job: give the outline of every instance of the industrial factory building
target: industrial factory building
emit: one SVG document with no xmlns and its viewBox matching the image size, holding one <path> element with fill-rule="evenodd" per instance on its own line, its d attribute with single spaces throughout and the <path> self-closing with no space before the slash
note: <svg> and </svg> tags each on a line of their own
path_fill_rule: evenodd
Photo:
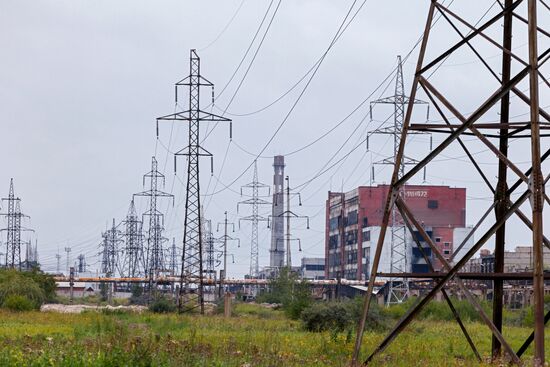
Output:
<svg viewBox="0 0 550 367">
<path fill-rule="evenodd" d="M 325 275 L 327 279 L 341 278 L 363 280 L 368 279 L 380 230 L 386 197 L 389 189 L 388 185 L 362 186 L 345 193 L 329 192 L 326 204 Z M 465 223 L 466 197 L 466 189 L 440 186 L 407 185 L 404 189 L 403 195 L 407 205 L 446 259 L 451 256 L 455 247 L 462 242 L 469 230 Z M 428 268 L 414 242 L 411 234 L 407 232 L 405 238 L 407 261 L 406 271 L 415 272 L 427 272 Z M 390 272 L 391 237 L 388 229 L 378 272 Z M 441 269 L 441 265 L 428 248 L 426 251 L 436 270 Z M 473 240 L 471 237 L 461 252 L 470 247 Z"/>
</svg>

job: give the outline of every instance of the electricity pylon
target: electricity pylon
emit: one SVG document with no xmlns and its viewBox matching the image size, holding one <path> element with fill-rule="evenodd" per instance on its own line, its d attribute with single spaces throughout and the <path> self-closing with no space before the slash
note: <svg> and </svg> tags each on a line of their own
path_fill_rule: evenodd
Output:
<svg viewBox="0 0 550 367">
<path fill-rule="evenodd" d="M 3 198 L 2 200 L 7 202 L 7 212 L 0 215 L 7 217 L 7 227 L 0 231 L 7 231 L 6 239 L 6 243 L 5 266 L 8 268 L 16 268 L 21 271 L 21 247 L 22 243 L 21 236 L 21 231 L 32 231 L 34 230 L 22 226 L 22 218 L 30 218 L 30 217 L 22 213 L 20 207 L 20 203 L 21 199 L 14 194 L 13 177 L 10 181 L 10 186 L 8 198 Z"/>
<path fill-rule="evenodd" d="M 266 188 L 269 190 L 268 197 L 270 194 L 270 186 L 259 182 L 258 180 L 257 165 L 255 160 L 254 165 L 253 181 L 241 187 L 241 197 L 243 193 L 243 189 L 252 191 L 252 198 L 242 201 L 237 204 L 237 212 L 239 212 L 239 204 L 252 205 L 252 214 L 239 219 L 239 227 L 241 220 L 250 221 L 252 225 L 251 243 L 250 262 L 250 268 L 249 273 L 250 277 L 255 278 L 258 276 L 259 270 L 259 244 L 258 225 L 260 221 L 267 221 L 267 218 L 259 214 L 259 206 L 264 205 L 271 204 L 271 203 L 259 197 L 259 191 Z"/>
<path fill-rule="evenodd" d="M 200 72 L 200 59 L 194 48 L 190 52 L 190 75 L 175 84 L 175 99 L 177 105 L 178 99 L 178 87 L 183 86 L 189 87 L 188 101 L 189 105 L 187 110 L 157 118 L 157 137 L 158 135 L 158 121 L 184 121 L 188 123 L 188 145 L 184 148 L 175 153 L 174 162 L 175 170 L 177 155 L 187 156 L 187 177 L 182 262 L 182 269 L 180 279 L 180 293 L 178 299 L 178 305 L 180 312 L 190 311 L 198 307 L 202 315 L 204 313 L 203 252 L 203 245 L 200 187 L 199 164 L 200 157 L 204 156 L 211 157 L 211 164 L 213 160 L 213 155 L 200 145 L 200 125 L 204 122 L 231 122 L 231 120 L 205 111 L 200 109 L 200 88 L 205 87 L 212 87 L 212 104 L 214 97 L 213 84 L 202 76 Z"/>
<path fill-rule="evenodd" d="M 113 219 L 111 228 L 102 233 L 103 240 L 101 246 L 103 247 L 102 252 L 102 257 L 101 272 L 105 273 L 106 277 L 111 277 L 116 274 L 119 261 L 118 255 L 119 251 L 119 245 L 123 242 L 122 237 L 122 232 L 117 228 L 114 217 Z"/>
<path fill-rule="evenodd" d="M 370 114 L 372 120 L 372 107 L 377 104 L 386 104 L 393 105 L 394 110 L 393 115 L 393 126 L 385 127 L 373 131 L 368 135 L 377 134 L 385 134 L 393 136 L 393 155 L 374 163 L 379 164 L 394 166 L 398 152 L 402 134 L 405 107 L 410 103 L 417 104 L 428 104 L 428 102 L 416 99 L 412 101 L 405 95 L 404 86 L 401 56 L 397 56 L 398 62 L 396 71 L 394 95 L 376 100 L 371 102 L 370 107 Z M 407 230 L 402 218 L 397 208 L 393 207 L 391 214 L 390 239 L 390 273 L 404 273 L 409 271 L 409 258 L 411 255 L 411 250 L 407 243 Z M 408 279 L 404 278 L 399 280 L 392 279 L 388 281 L 389 284 L 388 295 L 386 299 L 386 305 L 397 303 L 401 303 L 409 296 L 409 284 Z M 402 177 L 405 172 L 405 166 L 418 163 L 414 159 L 404 156 L 398 165 L 398 178 Z M 403 190 L 400 190 L 399 195 L 404 200 Z"/>
<path fill-rule="evenodd" d="M 158 163 L 154 155 L 152 158 L 151 171 L 145 174 L 143 178 L 143 186 L 148 178 L 150 185 L 149 190 L 134 194 L 134 196 L 146 197 L 149 198 L 149 209 L 143 215 L 143 217 L 148 217 L 146 263 L 146 275 L 149 279 L 150 291 L 160 272 L 165 270 L 163 244 L 167 239 L 163 237 L 162 233 L 164 229 L 164 214 L 158 210 L 158 202 L 159 198 L 171 198 L 174 204 L 174 196 L 159 189 L 159 186 L 164 187 L 165 181 L 165 176 L 158 171 Z"/>
<path fill-rule="evenodd" d="M 121 270 L 122 276 L 127 277 L 135 277 L 144 276 L 146 267 L 143 247 L 143 242 L 144 238 L 142 230 L 142 221 L 140 220 L 136 210 L 134 201 L 132 198 L 126 218 L 123 222 L 124 226 L 124 239 L 125 241 L 123 253 L 123 260 Z"/>
</svg>

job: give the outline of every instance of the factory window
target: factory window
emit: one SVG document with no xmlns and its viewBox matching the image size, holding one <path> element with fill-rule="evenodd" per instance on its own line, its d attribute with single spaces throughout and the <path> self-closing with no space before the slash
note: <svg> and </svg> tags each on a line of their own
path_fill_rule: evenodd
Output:
<svg viewBox="0 0 550 367">
<path fill-rule="evenodd" d="M 441 237 L 436 237 L 435 240 L 436 244 L 437 243 L 441 242 Z"/>
<path fill-rule="evenodd" d="M 428 200 L 428 208 L 433 209 L 437 209 L 438 207 L 438 201 L 436 200 Z"/>
<path fill-rule="evenodd" d="M 338 246 L 338 235 L 334 235 L 329 237 L 329 249 L 336 249 Z"/>
<path fill-rule="evenodd" d="M 450 250 L 445 250 L 443 251 L 444 255 L 449 255 L 450 254 Z"/>
<path fill-rule="evenodd" d="M 306 264 L 305 266 L 305 270 L 310 271 L 322 271 L 325 269 L 325 265 L 323 264 Z"/>
<path fill-rule="evenodd" d="M 349 251 L 347 254 L 347 264 L 352 264 L 357 263 L 357 252 L 356 250 L 354 251 Z"/>
<path fill-rule="evenodd" d="M 362 222 L 362 227 L 364 228 L 368 226 L 368 219 L 365 215 L 365 217 L 363 217 Z"/>
<path fill-rule="evenodd" d="M 368 248 L 363 248 L 363 257 L 367 259 L 371 258 L 370 257 L 370 247 L 366 247 Z"/>
<path fill-rule="evenodd" d="M 330 231 L 338 229 L 339 224 L 340 220 L 340 218 L 339 216 L 337 217 L 330 218 L 329 225 L 329 229 Z"/>
<path fill-rule="evenodd" d="M 368 230 L 363 232 L 363 241 L 371 241 L 371 234 L 370 230 Z"/>
<path fill-rule="evenodd" d="M 358 223 L 358 217 L 357 210 L 356 210 L 348 213 L 346 226 L 347 225 L 353 225 Z"/>
<path fill-rule="evenodd" d="M 448 248 L 449 246 L 450 248 L 450 242 L 445 242 L 444 245 L 444 247 Z"/>
<path fill-rule="evenodd" d="M 358 243 L 357 242 L 357 230 L 346 231 L 346 245 L 350 245 Z"/>
</svg>

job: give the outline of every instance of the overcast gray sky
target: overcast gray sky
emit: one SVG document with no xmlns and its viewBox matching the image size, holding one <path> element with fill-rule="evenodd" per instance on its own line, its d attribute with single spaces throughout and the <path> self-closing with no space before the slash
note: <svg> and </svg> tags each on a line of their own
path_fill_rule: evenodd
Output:
<svg viewBox="0 0 550 367">
<path fill-rule="evenodd" d="M 201 161 L 201 183 L 206 216 L 216 224 L 227 210 L 233 223 L 238 221 L 236 203 L 240 200 L 239 187 L 253 179 L 250 170 L 237 179 L 253 158 L 264 147 L 303 90 L 308 77 L 281 100 L 265 110 L 245 116 L 270 104 L 296 83 L 325 52 L 353 1 L 282 1 L 258 54 L 239 90 L 235 93 L 278 2 L 273 1 L 263 28 L 235 78 L 231 78 L 271 2 L 246 0 L 206 1 L 50 1 L 4 0 L 0 6 L 0 47 L 2 54 L 0 73 L 0 117 L 3 138 L 0 147 L 0 194 L 7 195 L 10 176 L 15 180 L 16 194 L 22 198 L 22 210 L 31 217 L 27 225 L 37 230 L 30 238 L 38 238 L 40 258 L 46 270 L 55 270 L 55 253 L 67 246 L 73 247 L 72 258 L 83 252 L 92 268 L 96 268 L 101 232 L 114 217 L 119 222 L 125 214 L 132 194 L 142 190 L 142 175 L 150 169 L 151 156 L 155 154 L 166 177 L 166 190 L 176 195 L 174 208 L 166 202 L 166 237 L 175 237 L 181 247 L 184 204 L 184 161 L 180 159 L 178 177 L 173 174 L 172 153 L 186 146 L 187 127 L 182 124 L 161 123 L 159 141 L 155 137 L 155 118 L 175 111 L 173 83 L 189 74 L 189 49 L 196 48 L 201 58 L 201 73 L 216 85 L 215 113 L 228 112 L 233 121 L 233 142 L 229 143 L 228 126 L 217 126 L 204 142 L 204 146 L 215 155 L 214 176 L 209 176 L 209 160 Z M 261 182 L 272 184 L 272 155 L 290 153 L 308 144 L 342 120 L 383 82 L 396 66 L 396 55 L 407 55 L 423 32 L 429 1 L 368 1 L 328 54 L 297 105 L 257 162 Z M 295 211 L 311 217 L 311 230 L 304 230 L 305 223 L 295 222 L 295 234 L 302 239 L 303 252 L 293 249 L 294 264 L 303 256 L 324 256 L 324 204 L 328 190 L 347 190 L 370 183 L 370 164 L 391 153 L 391 144 L 382 137 L 371 142 L 371 149 L 358 148 L 344 161 L 317 178 L 325 163 L 334 164 L 392 114 L 392 110 L 377 106 L 370 122 L 367 103 L 331 134 L 310 147 L 285 157 L 292 187 L 300 186 L 304 205 Z M 474 110 L 497 86 L 472 53 L 460 52 L 442 66 L 432 80 L 466 113 Z M 450 149 L 428 168 L 428 183 L 468 188 L 467 221 L 472 225 L 490 203 L 490 196 L 458 147 Z M 244 223 L 235 235 L 241 238 L 241 249 L 233 248 L 236 264 L 230 264 L 229 275 L 237 277 L 249 272 L 250 225 Z M 442 21 L 434 27 L 428 58 L 458 39 Z M 457 2 L 451 7 L 475 23 L 495 1 Z M 493 180 L 497 163 L 484 147 L 470 139 L 469 146 Z M 513 142 L 512 156 L 523 168 L 529 162 L 529 149 L 525 142 Z M 418 157 L 428 151 L 428 136 L 416 136 L 408 147 L 410 155 Z M 269 264 L 269 231 L 261 223 L 260 266 Z M 481 52 L 497 70 L 500 62 L 498 49 L 479 41 Z M 409 93 L 418 48 L 404 63 L 405 85 Z M 517 230 L 509 236 L 507 248 L 529 243 L 528 233 Z M 519 31 L 514 39 L 516 51 L 523 56 L 527 52 L 525 32 Z M 394 93 L 391 79 L 373 94 L 372 99 Z M 388 182 L 390 169 L 377 167 L 376 183 Z M 550 105 L 548 86 L 541 84 L 541 106 Z M 527 119 L 524 105 L 511 108 L 518 121 Z M 419 123 L 425 121 L 425 107 L 414 114 Z M 486 116 L 485 121 L 498 121 L 496 109 Z M 499 38 L 499 23 L 487 33 Z M 548 24 L 548 14 L 541 14 L 539 22 Z M 548 46 L 548 39 L 541 39 L 540 50 Z M 338 152 L 341 144 L 352 134 L 350 141 Z M 207 107 L 210 91 L 202 95 Z M 440 120 L 432 108 L 431 121 Z M 138 207 L 142 212 L 147 203 L 140 200 Z M 434 143 L 440 142 L 443 136 L 434 136 Z"/>
</svg>

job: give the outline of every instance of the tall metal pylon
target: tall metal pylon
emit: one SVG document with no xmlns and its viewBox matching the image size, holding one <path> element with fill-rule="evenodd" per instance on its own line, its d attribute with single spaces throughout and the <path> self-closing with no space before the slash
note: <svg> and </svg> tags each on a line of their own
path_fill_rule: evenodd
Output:
<svg viewBox="0 0 550 367">
<path fill-rule="evenodd" d="M 158 135 L 158 121 L 184 121 L 188 123 L 188 145 L 174 154 L 174 167 L 176 171 L 176 159 L 179 154 L 187 157 L 187 176 L 182 260 L 182 268 L 180 280 L 180 293 L 178 299 L 178 305 L 180 312 L 190 311 L 198 307 L 202 315 L 204 313 L 203 280 L 203 246 L 200 188 L 199 161 L 201 156 L 211 157 L 211 163 L 213 159 L 213 155 L 200 145 L 200 125 L 204 122 L 231 122 L 231 120 L 205 111 L 200 109 L 200 88 L 205 87 L 212 87 L 212 105 L 214 101 L 214 85 L 200 74 L 200 59 L 194 48 L 190 52 L 190 71 L 188 76 L 175 84 L 175 100 L 177 106 L 178 98 L 178 87 L 183 86 L 189 87 L 188 104 L 188 109 L 183 111 L 157 118 L 157 137 Z M 230 139 L 231 137 L 231 125 L 230 126 Z"/>
<path fill-rule="evenodd" d="M 124 229 L 124 240 L 123 259 L 121 269 L 121 275 L 124 277 L 137 277 L 145 275 L 146 267 L 143 245 L 144 236 L 142 231 L 143 227 L 143 223 L 138 216 L 135 206 L 134 200 L 132 198 L 125 220 L 123 221 Z"/>
<path fill-rule="evenodd" d="M 21 231 L 31 231 L 33 230 L 22 226 L 22 218 L 31 218 L 21 212 L 20 203 L 21 199 L 15 196 L 14 192 L 13 177 L 10 181 L 10 185 L 8 197 L 1 199 L 7 202 L 7 212 L 0 215 L 7 217 L 7 227 L 0 231 L 6 231 L 6 243 L 5 266 L 8 268 L 15 268 L 21 271 L 21 246 L 23 243 L 21 237 Z"/>
<path fill-rule="evenodd" d="M 176 239 L 172 237 L 172 244 L 170 250 L 169 270 L 171 275 L 175 277 L 177 270 L 177 254 Z"/>
<path fill-rule="evenodd" d="M 409 98 L 405 95 L 401 55 L 396 57 L 398 62 L 396 70 L 394 95 L 376 100 L 370 103 L 370 114 L 372 120 L 372 109 L 375 104 L 388 104 L 393 105 L 394 109 L 393 116 L 393 126 L 386 127 L 375 130 L 369 134 L 390 134 L 393 138 L 393 152 L 392 156 L 374 163 L 395 166 L 401 139 L 405 109 L 409 102 Z M 411 250 L 407 242 L 407 230 L 402 218 L 397 208 L 393 207 L 391 214 L 390 239 L 390 273 L 404 273 L 409 271 L 409 259 Z M 404 278 L 400 280 L 391 279 L 389 282 L 388 295 L 386 299 L 386 305 L 401 303 L 409 296 L 409 284 L 408 279 Z M 398 168 L 398 178 L 402 177 L 405 172 L 405 166 L 417 163 L 417 161 L 410 157 L 404 156 L 402 160 L 397 164 Z M 428 102 L 416 99 L 411 102 L 414 104 L 428 104 Z M 403 190 L 399 190 L 399 195 L 404 200 Z"/>
<path fill-rule="evenodd" d="M 262 183 L 258 181 L 257 162 L 254 161 L 253 181 L 241 187 L 241 197 L 243 194 L 243 189 L 252 191 L 252 198 L 242 201 L 237 204 L 237 212 L 239 212 L 239 204 L 252 205 L 252 214 L 239 219 L 239 227 L 241 220 L 250 221 L 252 229 L 251 238 L 250 265 L 249 273 L 250 277 L 256 278 L 259 273 L 259 240 L 258 225 L 260 221 L 267 221 L 267 217 L 261 216 L 259 213 L 259 206 L 271 204 L 271 203 L 260 198 L 259 194 L 261 189 L 267 188 L 269 191 L 267 195 L 270 196 L 270 186 Z"/>
<path fill-rule="evenodd" d="M 462 12 L 452 9 L 443 0 L 431 0 L 420 48 L 410 95 L 412 100 L 420 93 L 426 95 L 442 122 L 432 123 L 413 123 L 414 103 L 408 104 L 405 116 L 399 149 L 382 218 L 380 234 L 378 239 L 352 359 L 352 365 L 357 365 L 369 309 L 392 208 L 396 205 L 407 227 L 419 234 L 412 238 L 418 245 L 422 240 L 444 268 L 439 272 L 422 275 L 433 280 L 432 287 L 420 296 L 365 359 L 364 365 L 369 364 L 392 343 L 438 294 L 442 293 L 453 312 L 452 300 L 446 296 L 446 288 L 451 280 L 475 310 L 492 334 L 492 357 L 498 361 L 505 360 L 517 365 L 522 365 L 520 358 L 534 343 L 533 366 L 545 365 L 545 325 L 550 318 L 550 311 L 545 314 L 544 295 L 545 286 L 543 248 L 550 245 L 544 233 L 543 212 L 550 200 L 544 190 L 549 177 L 543 174 L 542 165 L 550 156 L 547 139 L 550 128 L 550 113 L 547 109 L 548 91 L 548 63 L 550 51 L 545 38 L 548 33 L 548 4 L 539 0 L 506 0 L 497 7 L 491 7 L 477 20 L 478 14 L 483 10 Z M 402 187 L 441 155 L 448 153 L 450 146 L 462 149 L 471 164 L 471 172 L 461 169 L 461 175 L 476 171 L 492 199 L 458 246 L 453 245 L 453 253 L 446 257 L 423 226 L 420 218 L 398 194 Z M 517 350 L 513 348 L 502 333 L 503 305 L 502 280 L 511 276 L 504 268 L 504 256 L 506 233 L 512 223 L 514 233 L 527 232 L 525 238 L 530 238 L 533 252 L 533 270 L 526 273 L 526 280 L 532 279 L 534 330 Z M 493 280 L 493 317 L 487 314 L 477 298 L 466 285 L 461 271 L 469 260 L 483 247 L 493 244 L 495 249 L 494 271 L 483 278 Z M 399 179 L 399 164 L 405 155 L 408 134 L 420 131 L 444 134 L 445 138 Z M 471 53 L 479 62 L 471 63 L 459 75 L 461 84 L 466 85 L 471 98 L 465 103 L 462 89 L 444 85 L 450 73 L 456 78 L 457 71 L 439 67 L 448 59 L 455 60 L 463 56 L 465 52 Z M 473 145 L 487 147 L 498 163 L 480 165 L 469 148 Z M 491 52 L 488 47 L 502 54 L 500 63 L 492 63 L 482 55 Z M 475 346 L 455 312 L 455 317 L 474 353 L 481 360 Z M 440 18 L 437 28 L 438 41 L 432 46 L 431 33 L 434 25 Z M 526 50 L 518 53 L 518 45 L 514 46 L 512 40 L 526 46 Z M 526 114 L 512 115 L 513 109 L 526 109 Z M 475 239 L 465 252 L 460 252 L 475 235 Z M 526 144 L 530 149 L 529 159 L 526 163 Z M 499 110 L 499 118 L 495 122 L 495 112 Z M 523 139 L 524 145 L 517 145 L 518 139 Z M 473 273 L 471 279 L 478 277 L 480 273 Z M 441 39 L 450 44 L 442 46 Z M 507 223 L 512 218 L 520 220 Z M 431 261 L 424 256 L 430 266 Z"/>
<path fill-rule="evenodd" d="M 151 289 L 161 271 L 166 271 L 164 259 L 163 243 L 168 240 L 163 237 L 162 233 L 164 229 L 164 214 L 158 208 L 158 202 L 159 198 L 171 198 L 174 204 L 174 196 L 159 189 L 159 186 L 165 187 L 165 176 L 158 171 L 158 163 L 155 157 L 152 156 L 151 170 L 143 176 L 143 186 L 148 178 L 150 185 L 148 190 L 134 194 L 134 197 L 145 197 L 149 198 L 149 207 L 142 217 L 148 217 L 146 261 L 146 275 L 149 279 L 149 285 Z"/>
<path fill-rule="evenodd" d="M 118 228 L 113 217 L 111 228 L 107 229 L 102 235 L 103 240 L 101 245 L 102 249 L 102 255 L 101 272 L 105 274 L 108 277 L 112 277 L 117 273 L 119 261 L 118 255 L 120 250 L 119 247 L 123 241 L 122 236 L 122 232 Z"/>
<path fill-rule="evenodd" d="M 86 271 L 86 264 L 85 255 L 83 254 L 79 254 L 77 258 L 78 259 L 77 272 L 80 273 L 85 273 Z"/>
</svg>

